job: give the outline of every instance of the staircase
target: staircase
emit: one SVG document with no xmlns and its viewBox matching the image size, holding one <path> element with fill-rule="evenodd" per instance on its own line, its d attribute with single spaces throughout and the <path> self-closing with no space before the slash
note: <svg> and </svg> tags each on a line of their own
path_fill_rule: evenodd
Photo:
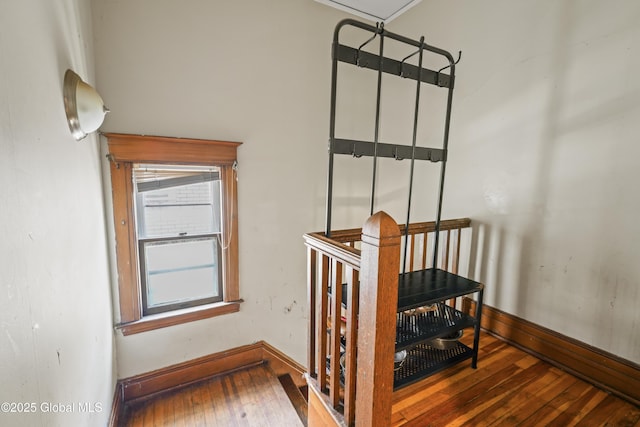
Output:
<svg viewBox="0 0 640 427">
<path fill-rule="evenodd" d="M 306 388 L 297 386 L 289 374 L 276 375 L 269 365 L 265 362 L 211 378 L 174 390 L 159 394 L 151 398 L 126 405 L 123 419 L 118 425 L 126 426 L 147 427 L 161 425 L 188 425 L 211 426 L 283 426 L 290 427 L 307 426 L 307 405 Z"/>
<path fill-rule="evenodd" d="M 294 382 L 290 374 L 286 374 L 278 377 L 279 381 L 297 413 L 304 426 L 307 427 L 308 423 L 308 387 L 306 386 L 298 387 Z"/>
</svg>

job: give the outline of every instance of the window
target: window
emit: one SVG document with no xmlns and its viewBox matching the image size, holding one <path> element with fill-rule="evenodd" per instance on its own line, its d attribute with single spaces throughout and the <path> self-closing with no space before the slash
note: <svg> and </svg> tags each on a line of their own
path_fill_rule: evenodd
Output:
<svg viewBox="0 0 640 427">
<path fill-rule="evenodd" d="M 133 168 L 137 240 L 143 315 L 153 314 L 215 302 L 222 301 L 221 234 L 221 212 L 219 167 L 191 167 L 176 165 L 135 164 Z"/>
<path fill-rule="evenodd" d="M 106 134 L 108 141 L 113 199 L 121 328 L 125 335 L 233 312 L 239 310 L 237 222 L 237 193 L 235 171 L 237 143 L 227 142 L 118 134 Z"/>
</svg>

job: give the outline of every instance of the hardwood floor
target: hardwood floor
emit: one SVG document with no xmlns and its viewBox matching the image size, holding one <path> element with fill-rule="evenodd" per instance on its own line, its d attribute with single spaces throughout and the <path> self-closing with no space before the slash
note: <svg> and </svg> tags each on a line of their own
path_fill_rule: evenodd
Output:
<svg viewBox="0 0 640 427">
<path fill-rule="evenodd" d="M 640 426 L 640 408 L 605 392 L 483 332 L 477 369 L 470 369 L 468 361 L 395 392 L 392 413 L 392 426 L 613 426 Z M 260 366 L 214 378 L 137 403 L 126 405 L 122 425 L 139 427 L 160 426 L 259 426 L 290 427 L 302 425 L 279 382 L 267 365 Z M 468 330 L 462 340 L 468 345 L 472 337 Z"/>
<path fill-rule="evenodd" d="M 216 377 L 181 389 L 163 394 L 152 399 L 126 406 L 122 426 L 133 427 L 182 426 L 186 427 L 199 426 L 218 426 L 222 427 L 243 426 L 303 426 L 294 408 L 277 378 L 267 365 L 259 365 L 251 368 Z"/>
<path fill-rule="evenodd" d="M 478 370 L 471 369 L 468 363 L 463 363 L 433 376 L 421 382 L 396 391 L 392 411 L 392 426 L 399 426 L 574 426 L 640 426 L 640 408 L 605 392 L 485 333 L 481 334 Z M 462 340 L 468 346 L 472 338 L 468 330 Z"/>
</svg>

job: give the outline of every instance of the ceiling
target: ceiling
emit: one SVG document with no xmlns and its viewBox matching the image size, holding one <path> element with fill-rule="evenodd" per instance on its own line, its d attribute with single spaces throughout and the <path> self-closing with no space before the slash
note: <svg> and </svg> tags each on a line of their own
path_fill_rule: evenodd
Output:
<svg viewBox="0 0 640 427">
<path fill-rule="evenodd" d="M 421 1 L 422 0 L 316 0 L 316 1 L 336 8 L 375 22 L 382 22 L 387 23 L 394 19 Z"/>
</svg>

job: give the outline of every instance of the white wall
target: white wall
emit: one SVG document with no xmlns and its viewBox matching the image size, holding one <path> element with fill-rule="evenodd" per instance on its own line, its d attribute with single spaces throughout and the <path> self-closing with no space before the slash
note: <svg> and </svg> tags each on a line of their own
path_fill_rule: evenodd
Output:
<svg viewBox="0 0 640 427">
<path fill-rule="evenodd" d="M 125 337 L 117 334 L 118 376 L 122 378 L 263 339 L 303 363 L 306 358 L 306 312 L 305 251 L 301 234 L 322 228 L 324 204 L 326 149 L 329 99 L 330 43 L 334 24 L 342 14 L 318 3 L 295 0 L 268 2 L 190 0 L 186 2 L 148 0 L 131 2 L 94 1 L 94 25 L 96 40 L 96 74 L 100 89 L 111 110 L 102 129 L 113 132 L 218 139 L 244 142 L 239 149 L 240 294 L 245 301 L 238 313 Z"/>
<path fill-rule="evenodd" d="M 0 214 L 0 402 L 35 403 L 36 413 L 22 414 L 0 412 L 0 426 L 73 426 L 106 425 L 115 387 L 115 370 L 109 278 L 98 144 L 95 136 L 78 143 L 72 138 L 65 118 L 62 90 L 63 74 L 70 67 L 93 84 L 93 56 L 90 3 L 82 0 L 0 1 Z M 80 403 L 89 403 L 96 412 L 81 412 Z M 73 411 L 69 413 L 56 412 L 56 408 Z"/>
<path fill-rule="evenodd" d="M 456 2 L 446 5 L 425 0 L 386 28 L 417 39 L 424 33 L 428 43 L 464 53 L 458 72 L 445 203 L 445 217 L 471 216 L 477 225 L 475 247 L 469 274 L 488 283 L 487 303 L 632 360 L 639 361 L 638 267 L 631 263 L 639 229 L 630 218 L 637 205 L 631 186 L 636 174 L 631 168 L 634 130 L 633 109 L 637 107 L 637 83 L 631 78 L 638 65 L 633 39 L 638 40 L 638 11 L 634 1 L 619 2 L 617 9 L 595 2 Z M 106 131 L 243 141 L 239 151 L 240 272 L 243 303 L 240 313 L 126 337 L 117 336 L 118 374 L 121 378 L 263 339 L 303 363 L 306 355 L 305 254 L 301 234 L 323 228 L 329 107 L 330 47 L 334 25 L 347 15 L 310 0 L 184 2 L 140 0 L 134 2 L 94 1 L 97 82 L 112 111 L 102 129 Z M 368 214 L 369 162 L 337 161 L 336 228 L 361 225 Z M 374 75 L 345 73 L 338 128 L 343 137 L 372 137 Z M 382 140 L 410 140 L 412 86 L 405 82 L 389 82 L 384 93 Z M 406 162 L 384 161 L 382 165 L 378 208 L 388 209 L 398 222 L 404 222 L 407 172 Z M 433 220 L 437 168 L 419 166 L 413 220 Z M 425 112 L 419 144 L 439 145 L 442 109 L 431 109 L 428 101 L 445 102 L 438 89 L 424 93 Z"/>
<path fill-rule="evenodd" d="M 477 251 L 470 273 L 487 284 L 486 303 L 633 361 L 640 363 L 640 265 L 636 259 L 640 249 L 640 227 L 636 218 L 640 203 L 636 186 L 639 180 L 640 130 L 640 51 L 640 4 L 636 1 L 467 1 L 439 2 L 426 0 L 394 22 L 406 33 L 425 34 L 426 42 L 464 53 L 457 70 L 451 150 L 445 197 L 445 217 L 470 216 L 476 225 Z"/>
</svg>

